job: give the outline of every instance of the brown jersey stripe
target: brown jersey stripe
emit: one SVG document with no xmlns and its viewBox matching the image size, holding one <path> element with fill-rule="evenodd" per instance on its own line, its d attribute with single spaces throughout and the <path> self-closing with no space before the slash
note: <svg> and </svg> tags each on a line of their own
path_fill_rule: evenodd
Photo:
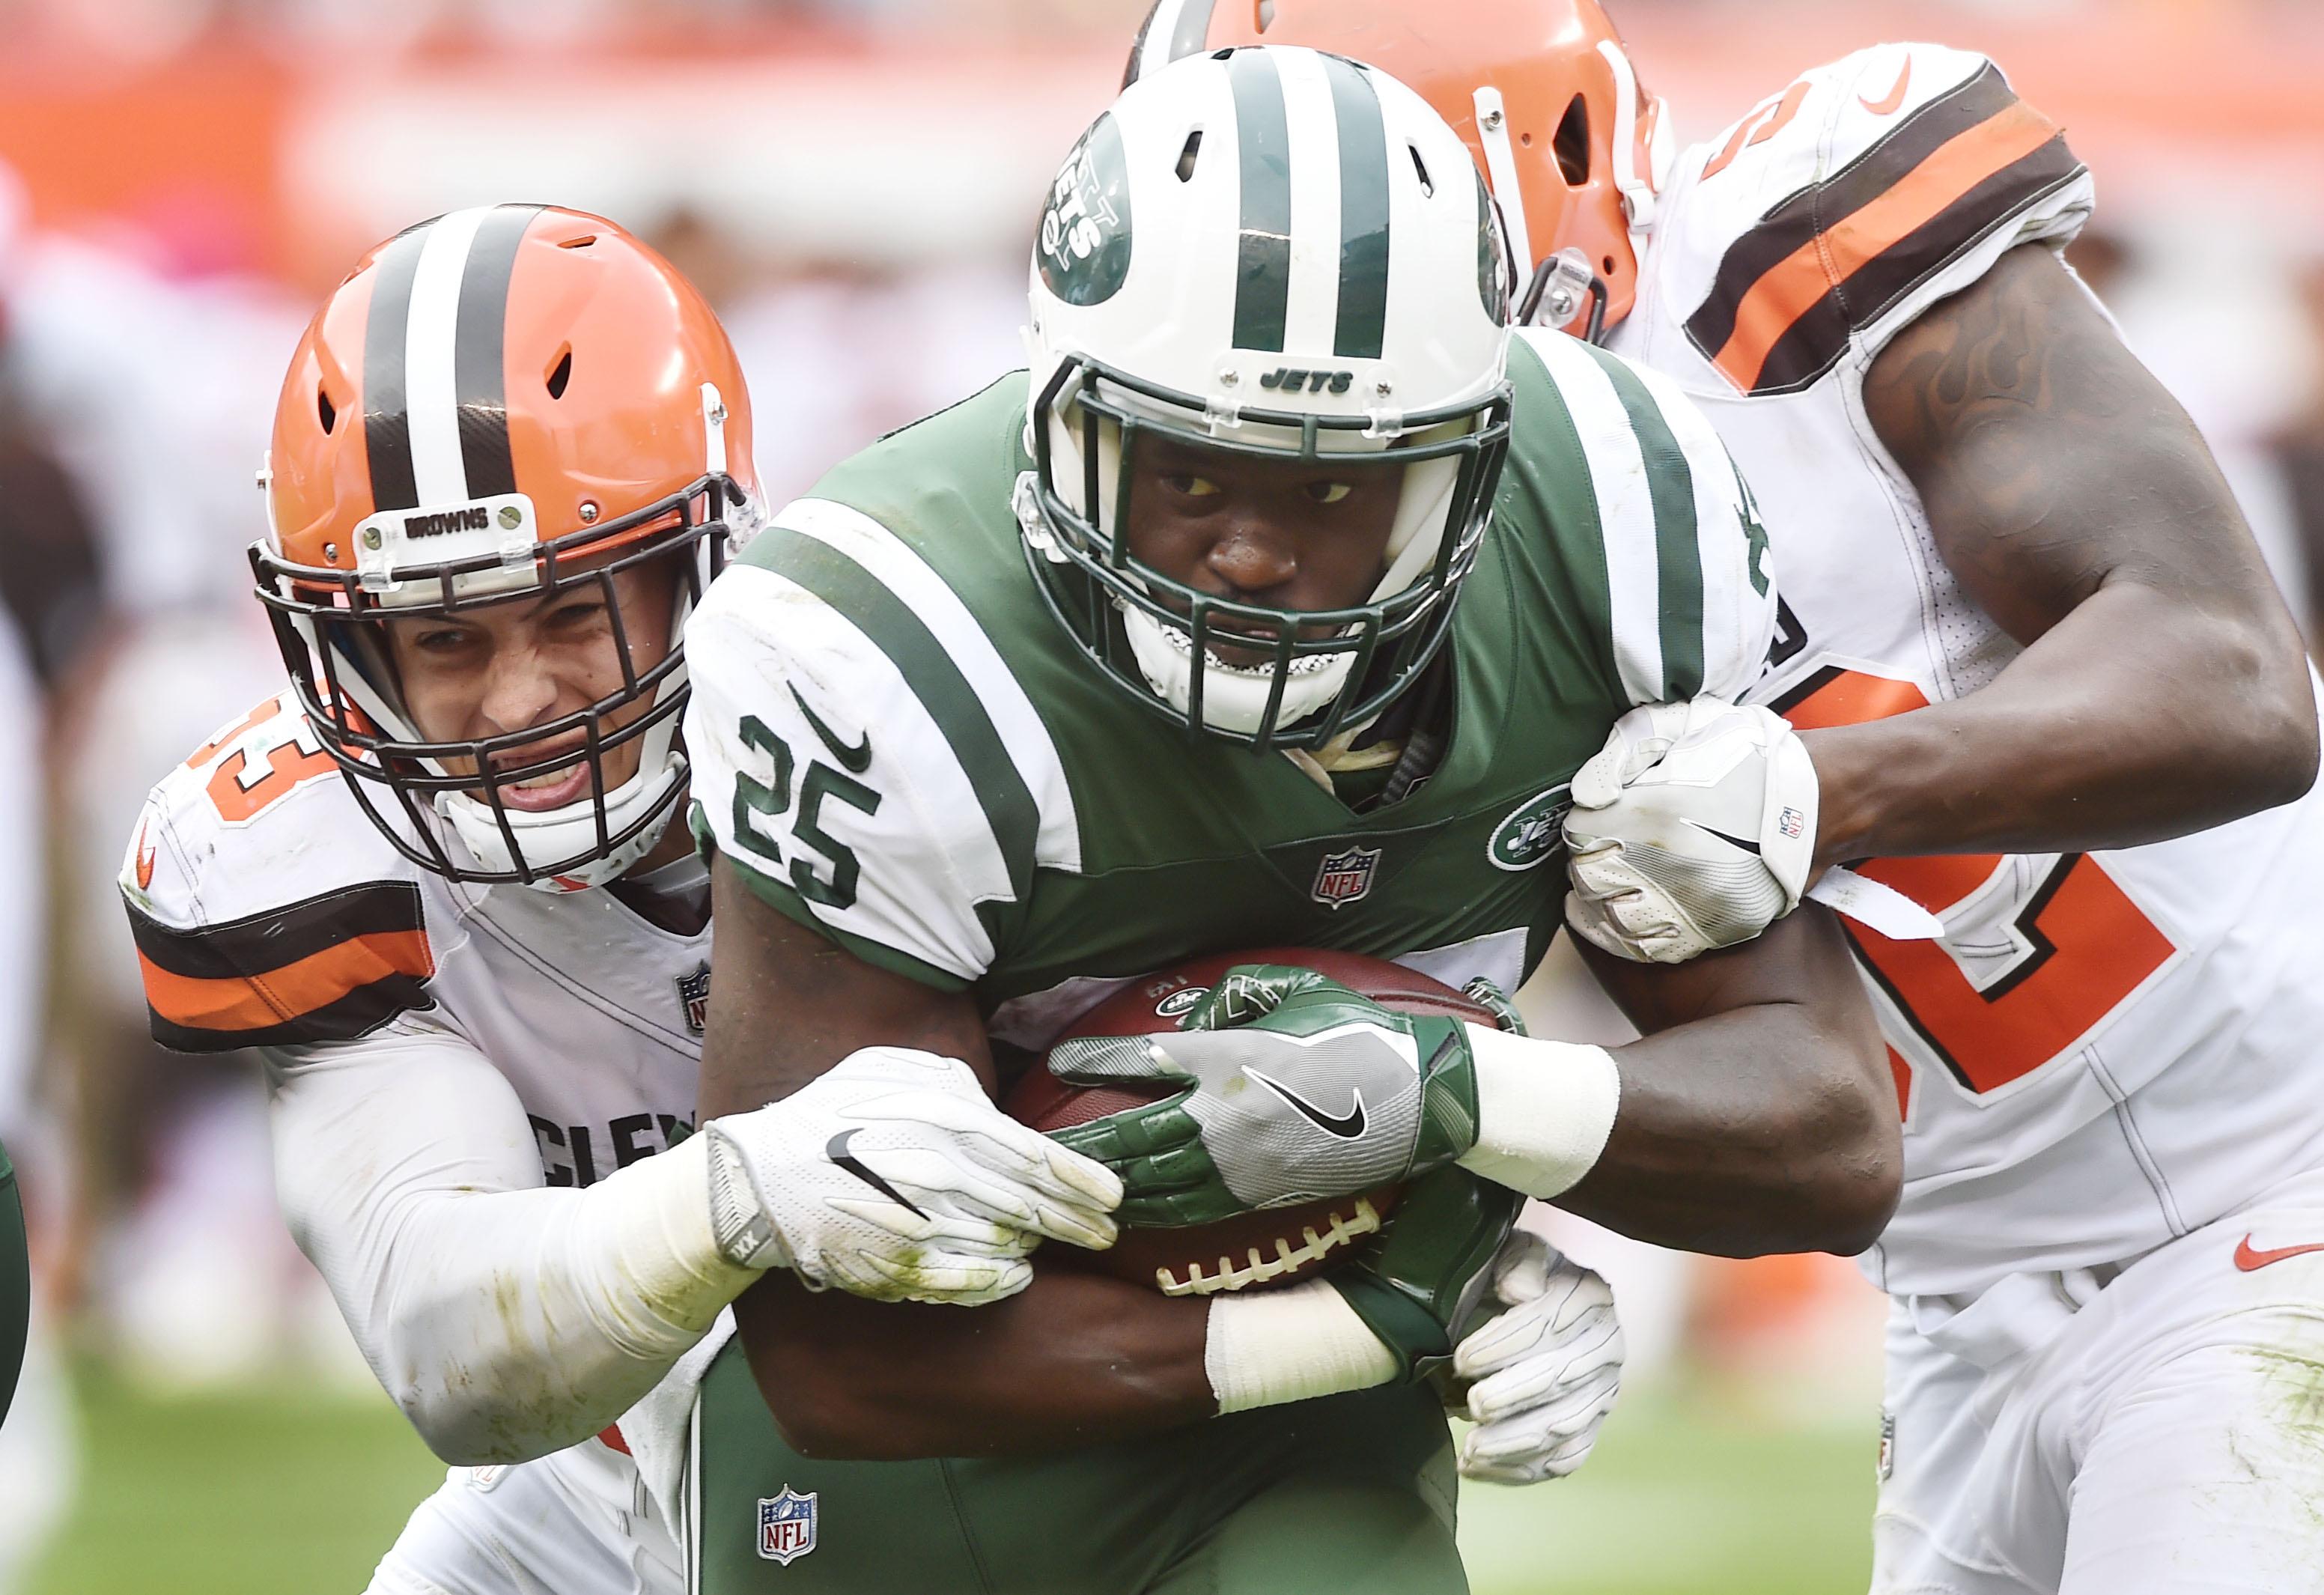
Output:
<svg viewBox="0 0 2324 1595">
<path fill-rule="evenodd" d="M 352 940 L 410 933 L 425 936 L 419 888 L 410 881 L 373 881 L 327 893 L 236 920 L 184 929 L 169 927 L 124 898 L 134 938 L 142 957 L 162 972 L 189 980 L 223 981 L 264 976 Z"/>
<path fill-rule="evenodd" d="M 1952 141 L 2019 103 L 1997 68 L 1988 65 L 1961 85 L 1919 107 L 1883 138 L 1824 180 L 1797 192 L 1768 210 L 1757 226 L 1733 243 L 1722 259 L 1710 295 L 1686 323 L 1690 337 L 1708 358 L 1717 355 L 1733 336 L 1738 311 L 1756 284 L 1768 272 L 1813 244 L 1819 234 L 1870 205 Z"/>
<path fill-rule="evenodd" d="M 149 1006 L 149 1024 L 154 1041 L 172 1051 L 197 1054 L 224 1052 L 255 1046 L 286 1046 L 359 1039 L 403 1013 L 434 1008 L 433 1000 L 421 993 L 415 998 L 410 984 L 399 979 L 381 982 L 355 990 L 338 1000 L 290 1019 L 277 1019 L 249 1028 L 182 1026 Z"/>
<path fill-rule="evenodd" d="M 1775 346 L 1800 320 L 1837 289 L 1844 302 L 1849 281 L 1886 253 L 1927 229 L 1929 235 L 1914 242 L 1917 253 L 1935 250 L 1940 262 L 1974 243 L 1984 228 L 1950 240 L 1938 237 L 1931 225 L 1989 182 L 2061 138 L 2055 124 L 2020 101 L 1952 140 L 1868 205 L 1818 235 L 1758 279 L 1736 309 L 1734 332 L 1711 357 L 1720 370 L 1743 392 L 1761 392 L 1762 373 Z M 2034 180 L 2006 180 L 1999 191 L 2010 198 L 2001 214 L 2016 209 L 2055 182 L 2053 174 Z M 1841 342 L 1851 329 L 1847 313 L 1838 318 Z M 2038 161 L 2028 165 L 2029 180 L 2048 166 Z"/>
<path fill-rule="evenodd" d="M 153 1018 L 178 1029 L 241 1036 L 300 1021 L 314 1023 L 364 993 L 366 1012 L 392 1002 L 388 1013 L 432 1005 L 422 986 L 435 968 L 424 933 L 416 930 L 359 936 L 267 973 L 243 977 L 200 979 L 172 973 L 140 955 L 145 991 Z M 254 1045 L 246 1039 L 226 1045 Z"/>
<path fill-rule="evenodd" d="M 1838 363 L 1854 332 L 1876 322 L 1917 287 L 2032 205 L 2081 175 L 2084 168 L 2059 134 L 2032 154 L 1995 174 L 1936 217 L 1865 265 L 1791 327 L 1769 352 L 1752 392 L 1766 394 L 1796 390 L 1812 384 Z"/>
</svg>

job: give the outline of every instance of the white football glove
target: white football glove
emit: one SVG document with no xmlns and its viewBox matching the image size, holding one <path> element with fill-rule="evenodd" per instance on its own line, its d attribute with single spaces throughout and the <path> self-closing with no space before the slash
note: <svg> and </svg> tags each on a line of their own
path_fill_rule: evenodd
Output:
<svg viewBox="0 0 2324 1595">
<path fill-rule="evenodd" d="M 1519 1230 L 1496 1263 L 1492 1289 L 1508 1309 L 1471 1333 L 1455 1349 L 1452 1369 L 1456 1397 L 1465 1389 L 1465 1415 L 1475 1423 L 1462 1443 L 1458 1471 L 1466 1479 L 1517 1484 L 1564 1477 L 1586 1461 L 1618 1393 L 1625 1345 L 1610 1288 L 1599 1274 L 1565 1258 L 1537 1236 Z"/>
<path fill-rule="evenodd" d="M 1812 864 L 1818 822 L 1819 779 L 1804 746 L 1788 724 L 1770 711 L 1703 696 L 1684 703 L 1636 708 L 1618 721 L 1604 748 L 1575 773 L 1564 832 L 1569 852 L 1568 922 L 1577 933 L 1609 953 L 1638 962 L 1674 963 L 1749 940 L 1798 905 Z"/>
<path fill-rule="evenodd" d="M 811 1289 L 838 1287 L 866 1298 L 974 1305 L 998 1301 L 1023 1289 L 1032 1277 L 1026 1257 L 1044 1236 L 1098 1249 L 1112 1244 L 1121 1185 L 1112 1172 L 1001 1113 L 964 1063 L 922 1051 L 876 1046 L 854 1053 L 820 1078 L 779 1102 L 708 1121 L 712 1220 L 721 1250 L 732 1262 L 756 1268 L 790 1267 Z"/>
</svg>

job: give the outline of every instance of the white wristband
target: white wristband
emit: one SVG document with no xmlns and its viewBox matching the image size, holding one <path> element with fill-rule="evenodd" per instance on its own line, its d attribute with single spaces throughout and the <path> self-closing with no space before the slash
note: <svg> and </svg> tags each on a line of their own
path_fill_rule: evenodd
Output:
<svg viewBox="0 0 2324 1595">
<path fill-rule="evenodd" d="M 1611 1055 L 1603 1047 L 1521 1037 L 1468 1022 L 1478 1092 L 1479 1137 L 1476 1146 L 1457 1161 L 1473 1173 L 1535 1198 L 1552 1199 L 1579 1183 L 1601 1156 L 1615 1121 L 1620 1093 L 1619 1072 Z"/>
<path fill-rule="evenodd" d="M 1213 1296 L 1209 1312 L 1204 1365 L 1222 1415 L 1366 1388 L 1389 1382 L 1397 1375 L 1397 1360 L 1327 1282 L 1317 1280 L 1276 1288 Z"/>
<path fill-rule="evenodd" d="M 720 1251 L 710 1214 L 707 1138 L 697 1135 L 657 1156 L 640 1161 L 579 1193 L 580 1210 L 572 1231 L 576 1281 L 589 1281 L 593 1312 L 608 1332 L 641 1358 L 673 1354 L 691 1345 L 726 1305 L 758 1277 L 760 1271 L 732 1263 Z"/>
</svg>

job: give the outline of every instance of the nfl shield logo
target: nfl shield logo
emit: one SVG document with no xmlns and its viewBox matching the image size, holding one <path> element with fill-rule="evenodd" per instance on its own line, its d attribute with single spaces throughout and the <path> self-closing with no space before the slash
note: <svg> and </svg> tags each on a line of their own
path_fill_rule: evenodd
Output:
<svg viewBox="0 0 2324 1595">
<path fill-rule="evenodd" d="M 1371 889 L 1375 870 L 1384 850 L 1352 846 L 1342 852 L 1327 854 L 1322 862 L 1310 896 L 1316 901 L 1336 911 L 1340 907 L 1364 898 Z"/>
<path fill-rule="evenodd" d="M 797 1493 L 787 1485 L 777 1498 L 760 1498 L 758 1504 L 758 1555 L 784 1565 L 816 1548 L 818 1492 Z"/>
<path fill-rule="evenodd" d="M 706 1010 L 711 975 L 710 964 L 705 960 L 692 973 L 676 978 L 676 983 L 689 1030 L 697 1035 L 705 1033 L 706 1026 Z"/>
</svg>

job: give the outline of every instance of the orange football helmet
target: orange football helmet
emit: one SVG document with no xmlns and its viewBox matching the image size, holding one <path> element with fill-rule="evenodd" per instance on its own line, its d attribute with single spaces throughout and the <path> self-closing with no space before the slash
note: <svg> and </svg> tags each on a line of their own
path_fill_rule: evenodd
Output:
<svg viewBox="0 0 2324 1595">
<path fill-rule="evenodd" d="M 1373 65 L 1411 86 L 1462 135 L 1487 175 L 1528 286 L 1519 317 L 1529 320 L 1545 301 L 1556 324 L 1587 337 L 1622 319 L 1636 300 L 1637 235 L 1649 229 L 1672 151 L 1672 131 L 1661 100 L 1640 88 L 1618 32 L 1597 0 L 1157 0 L 1132 47 L 1125 83 L 1183 54 L 1257 43 L 1305 45 Z M 1570 249 L 1580 254 L 1561 274 L 1557 257 Z"/>
<path fill-rule="evenodd" d="M 374 821 L 407 858 L 450 878 L 573 890 L 609 880 L 652 847 L 685 791 L 687 765 L 676 739 L 687 687 L 680 647 L 642 670 L 632 661 L 613 577 L 642 562 L 668 558 L 682 569 L 671 637 L 722 560 L 730 524 L 757 511 L 748 394 L 730 341 L 706 301 L 673 267 L 615 224 L 570 209 L 505 204 L 454 212 L 410 228 L 374 249 L 326 300 L 292 355 L 262 475 L 271 531 L 250 550 L 257 585 L 309 723 Z M 429 742 L 405 713 L 385 623 L 586 588 L 603 594 L 622 659 L 622 687 L 583 711 L 482 741 Z M 503 802 L 503 788 L 572 766 L 577 751 L 591 764 L 591 791 L 569 806 L 538 811 Z M 632 741 L 641 747 L 637 771 L 608 791 L 605 755 Z"/>
</svg>

